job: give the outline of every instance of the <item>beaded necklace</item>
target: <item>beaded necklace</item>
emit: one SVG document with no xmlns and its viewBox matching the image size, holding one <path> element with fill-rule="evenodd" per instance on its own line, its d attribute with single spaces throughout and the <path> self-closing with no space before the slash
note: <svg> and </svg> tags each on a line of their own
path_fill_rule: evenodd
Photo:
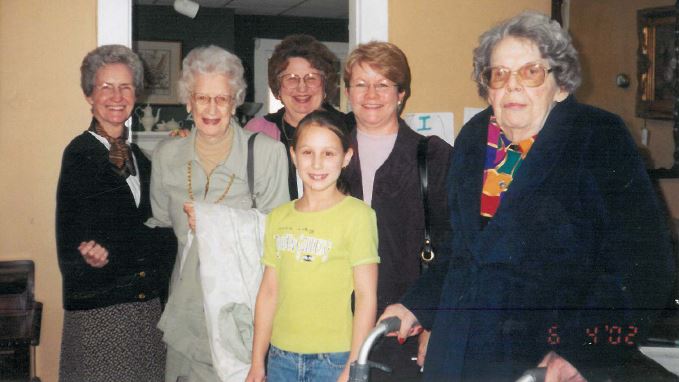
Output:
<svg viewBox="0 0 679 382">
<path fill-rule="evenodd" d="M 189 161 L 187 165 L 187 185 L 189 197 L 191 201 L 194 201 L 194 196 L 192 190 L 192 161 Z M 224 200 L 230 189 L 234 181 L 235 174 L 231 174 L 227 185 L 224 191 L 218 199 L 213 204 L 218 204 Z M 209 190 L 211 176 L 214 170 L 208 175 L 205 187 L 204 198 L 205 199 Z"/>
</svg>

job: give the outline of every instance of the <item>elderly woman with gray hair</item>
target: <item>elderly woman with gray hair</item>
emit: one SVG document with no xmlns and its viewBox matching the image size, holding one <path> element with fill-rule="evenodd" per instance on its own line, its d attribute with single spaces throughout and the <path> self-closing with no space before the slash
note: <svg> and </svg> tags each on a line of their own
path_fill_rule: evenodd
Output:
<svg viewBox="0 0 679 382">
<path fill-rule="evenodd" d="M 155 328 L 161 315 L 161 299 L 166 295 L 169 276 L 176 249 L 176 241 L 170 229 L 148 227 L 144 224 L 151 214 L 149 188 L 151 164 L 136 145 L 127 143 L 128 130 L 124 123 L 130 116 L 137 96 L 143 88 L 143 67 L 137 55 L 128 48 L 120 45 L 104 45 L 86 54 L 81 66 L 81 88 L 91 108 L 92 120 L 89 129 L 73 139 L 64 151 L 57 193 L 56 230 L 58 260 L 63 280 L 64 321 L 59 376 L 60 381 L 162 381 L 165 355 L 161 332 Z"/>
<path fill-rule="evenodd" d="M 253 203 L 248 182 L 247 159 L 250 151 L 254 160 L 253 194 L 256 199 L 256 208 L 265 213 L 289 199 L 287 184 L 287 160 L 284 145 L 262 134 L 256 137 L 251 152 L 248 146 L 248 141 L 252 133 L 241 128 L 233 116 L 237 108 L 244 100 L 246 84 L 243 78 L 244 69 L 239 58 L 218 46 L 196 47 L 184 58 L 182 73 L 179 83 L 179 95 L 195 122 L 195 127 L 189 136 L 162 141 L 154 151 L 151 190 L 153 218 L 149 223 L 156 226 L 172 227 L 178 240 L 177 258 L 170 282 L 170 296 L 159 325 L 168 346 L 166 380 L 173 382 L 184 377 L 191 381 L 219 381 L 211 354 L 203 302 L 197 245 L 188 241 L 188 231 L 196 226 L 188 214 L 193 211 L 190 202 L 225 205 L 237 209 L 249 209 Z"/>
<path fill-rule="evenodd" d="M 519 377 L 522 371 L 539 365 L 547 368 L 546 381 L 674 380 L 661 366 L 647 362 L 636 348 L 647 335 L 654 318 L 667 304 L 672 286 L 674 268 L 668 231 L 656 195 L 630 135 L 619 116 L 576 102 L 572 94 L 580 83 L 580 65 L 569 35 L 558 24 L 542 14 L 528 12 L 507 20 L 483 34 L 474 53 L 474 75 L 480 94 L 491 106 L 470 120 L 459 133 L 451 159 L 448 180 L 448 197 L 453 235 L 449 265 L 428 271 L 399 303 L 388 308 L 382 317 L 398 316 L 403 320 L 398 336 L 402 338 L 416 332 L 419 325 L 432 330 L 424 367 L 424 380 L 511 381 Z"/>
</svg>

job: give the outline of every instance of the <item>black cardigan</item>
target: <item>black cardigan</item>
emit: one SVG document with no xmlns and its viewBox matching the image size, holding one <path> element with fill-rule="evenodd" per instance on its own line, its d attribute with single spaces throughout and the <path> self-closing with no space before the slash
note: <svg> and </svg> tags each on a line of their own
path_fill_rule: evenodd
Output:
<svg viewBox="0 0 679 382">
<path fill-rule="evenodd" d="M 65 149 L 57 192 L 56 231 L 58 259 L 63 279 L 63 305 L 65 310 L 82 310 L 108 306 L 120 303 L 149 300 L 166 294 L 170 275 L 176 252 L 176 239 L 170 228 L 149 228 L 143 224 L 151 215 L 149 195 L 150 162 L 136 145 L 131 146 L 137 162 L 141 186 L 141 200 L 138 208 L 130 189 L 125 180 L 114 172 L 109 161 L 107 148 L 87 131 L 74 139 Z M 109 251 L 109 263 L 101 268 L 93 268 L 85 262 L 78 250 L 80 242 L 94 240 Z"/>
<path fill-rule="evenodd" d="M 379 238 L 378 251 L 380 258 L 378 285 L 378 307 L 380 311 L 390 304 L 396 303 L 420 275 L 419 253 L 424 242 L 424 217 L 417 160 L 417 145 L 422 136 L 411 129 L 403 120 L 399 120 L 399 128 L 396 140 L 392 151 L 375 175 L 373 190 L 372 207 L 376 212 Z M 435 136 L 430 139 L 427 153 L 429 173 L 428 183 L 432 237 L 438 261 L 442 261 L 448 251 L 445 247 L 449 241 L 450 229 L 446 199 L 445 180 L 451 148 L 445 141 Z M 360 165 L 360 158 L 355 129 L 352 133 L 352 143 L 354 154 L 345 172 L 352 196 L 363 199 L 363 192 Z"/>
</svg>

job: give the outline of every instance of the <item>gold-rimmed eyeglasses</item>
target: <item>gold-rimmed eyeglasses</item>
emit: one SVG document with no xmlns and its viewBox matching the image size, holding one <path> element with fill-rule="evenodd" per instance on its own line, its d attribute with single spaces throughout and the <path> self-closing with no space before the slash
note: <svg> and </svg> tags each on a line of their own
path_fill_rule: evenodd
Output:
<svg viewBox="0 0 679 382">
<path fill-rule="evenodd" d="M 136 89 L 134 85 L 130 84 L 121 84 L 117 85 L 105 82 L 101 84 L 95 85 L 95 88 L 99 90 L 102 94 L 107 95 L 113 95 L 117 91 L 123 95 L 127 96 L 134 95 Z"/>
<path fill-rule="evenodd" d="M 218 107 L 225 107 L 230 105 L 233 101 L 233 97 L 229 95 L 218 95 L 213 97 L 206 94 L 198 93 L 192 93 L 193 100 L 197 105 L 202 106 L 207 106 L 211 104 L 213 99 L 215 103 Z"/>
<path fill-rule="evenodd" d="M 543 84 L 548 74 L 552 72 L 555 68 L 548 68 L 540 63 L 529 63 L 524 65 L 515 71 L 513 71 L 508 68 L 501 66 L 489 67 L 483 70 L 481 77 L 482 83 L 492 89 L 499 89 L 506 85 L 512 75 L 516 74 L 520 83 L 524 86 L 531 87 L 537 87 Z"/>
<path fill-rule="evenodd" d="M 319 73 L 308 73 L 302 77 L 296 74 L 284 74 L 279 76 L 281 87 L 288 89 L 292 89 L 297 88 L 302 81 L 306 87 L 313 89 L 320 87 L 323 83 L 324 76 Z"/>
<path fill-rule="evenodd" d="M 400 86 L 396 84 L 383 83 L 383 82 L 371 84 L 364 82 L 357 82 L 349 85 L 346 87 L 353 89 L 353 91 L 360 94 L 367 93 L 371 86 L 375 91 L 376 93 L 380 94 L 384 94 L 388 92 L 392 87 L 396 87 Z"/>
</svg>

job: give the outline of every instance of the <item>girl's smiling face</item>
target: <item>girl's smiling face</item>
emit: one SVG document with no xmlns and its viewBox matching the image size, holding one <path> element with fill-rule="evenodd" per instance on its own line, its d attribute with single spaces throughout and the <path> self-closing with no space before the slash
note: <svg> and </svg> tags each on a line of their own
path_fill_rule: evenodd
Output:
<svg viewBox="0 0 679 382">
<path fill-rule="evenodd" d="M 345 152 L 340 139 L 332 130 L 316 123 L 312 123 L 303 127 L 298 136 L 295 147 L 291 147 L 291 156 L 304 185 L 304 193 L 313 192 L 335 191 L 337 188 L 336 184 L 343 167 L 347 166 L 352 156 L 351 147 Z"/>
</svg>

